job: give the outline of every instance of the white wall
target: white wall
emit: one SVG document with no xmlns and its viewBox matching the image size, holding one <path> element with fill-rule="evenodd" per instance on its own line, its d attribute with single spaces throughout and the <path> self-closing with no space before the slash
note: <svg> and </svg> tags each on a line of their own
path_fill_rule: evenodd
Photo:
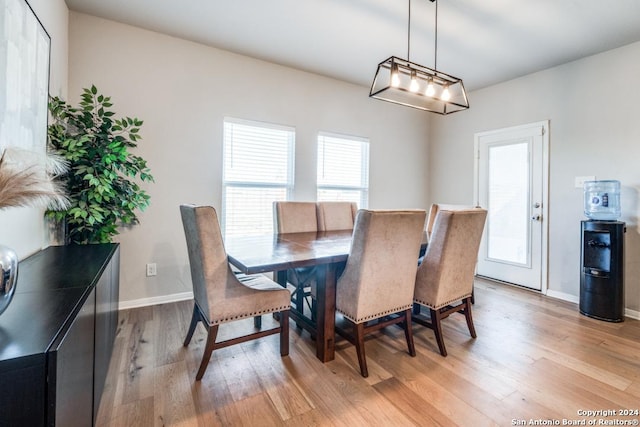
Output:
<svg viewBox="0 0 640 427">
<path fill-rule="evenodd" d="M 445 203 L 469 203 L 473 201 L 473 133 L 549 119 L 550 123 L 549 284 L 550 294 L 576 299 L 579 294 L 580 222 L 583 218 L 582 190 L 574 188 L 574 177 L 595 175 L 599 179 L 619 179 L 622 184 L 622 220 L 628 224 L 625 242 L 625 274 L 626 308 L 640 312 L 640 231 L 638 227 L 640 176 L 640 86 L 636 83 L 640 72 L 640 42 L 470 93 L 470 110 L 432 121 L 429 175 L 430 200 Z"/>
<path fill-rule="evenodd" d="M 132 301 L 180 293 L 189 290 L 185 250 L 176 207 L 182 202 L 209 203 L 219 208 L 221 195 L 220 168 L 222 117 L 231 116 L 296 126 L 296 199 L 301 200 L 314 198 L 315 136 L 319 130 L 371 137 L 370 207 L 426 207 L 430 202 L 471 203 L 473 196 L 473 133 L 548 119 L 551 132 L 550 153 L 549 283 L 551 292 L 576 298 L 579 292 L 579 223 L 582 218 L 582 192 L 574 187 L 573 177 L 595 175 L 600 179 L 621 179 L 623 220 L 627 222 L 625 268 L 626 306 L 640 312 L 640 240 L 637 217 L 640 210 L 638 162 L 640 151 L 639 86 L 633 83 L 640 73 L 640 44 L 638 43 L 471 93 L 471 110 L 442 118 L 366 98 L 367 89 L 108 21 L 69 12 L 63 0 L 29 0 L 52 39 L 50 93 L 77 101 L 81 88 L 94 83 L 114 99 L 116 112 L 145 119 L 139 153 L 149 161 L 157 181 L 148 187 L 153 204 L 141 217 L 142 224 L 121 234 L 122 246 L 122 301 Z M 41 209 L 14 208 L 0 211 L 0 243 L 15 248 L 22 259 L 48 244 Z M 159 274 L 156 278 L 143 277 L 146 262 L 158 262 Z"/>
<path fill-rule="evenodd" d="M 140 216 L 141 224 L 121 234 L 121 302 L 126 306 L 142 302 L 162 301 L 163 296 L 179 294 L 190 290 L 186 248 L 178 209 L 179 203 L 201 203 L 221 207 L 221 164 L 223 121 L 225 116 L 283 124 L 296 127 L 296 173 L 295 199 L 300 200 L 315 200 L 315 162 L 316 136 L 319 131 L 328 131 L 370 138 L 370 208 L 426 208 L 427 156 L 428 113 L 369 99 L 368 88 L 357 86 L 261 61 L 160 34 L 78 13 L 70 14 L 70 47 L 69 86 L 70 100 L 76 104 L 82 88 L 95 84 L 101 92 L 112 97 L 117 115 L 135 116 L 145 121 L 137 153 L 148 161 L 156 182 L 146 186 L 151 196 L 151 207 Z M 145 265 L 149 262 L 157 262 L 158 277 L 145 278 Z"/>
<path fill-rule="evenodd" d="M 64 0 L 29 0 L 29 3 L 42 23 L 51 38 L 51 44 L 50 85 L 49 90 L 51 94 L 66 96 L 67 91 L 68 39 L 68 10 Z M 0 244 L 13 248 L 21 259 L 47 246 L 47 233 L 43 216 L 44 209 L 34 208 L 8 208 L 0 212 Z"/>
</svg>

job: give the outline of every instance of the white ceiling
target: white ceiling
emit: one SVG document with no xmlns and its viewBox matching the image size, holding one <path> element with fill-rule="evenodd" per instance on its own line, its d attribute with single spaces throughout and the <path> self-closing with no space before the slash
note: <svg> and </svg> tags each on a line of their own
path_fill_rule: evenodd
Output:
<svg viewBox="0 0 640 427">
<path fill-rule="evenodd" d="M 70 9 L 213 46 L 257 58 L 366 86 L 370 86 L 378 63 L 393 55 L 407 59 L 408 0 L 66 0 Z M 640 0 L 438 0 L 438 69 L 463 79 L 467 91 L 477 89 L 634 42 L 640 40 Z M 434 68 L 434 28 L 435 4 L 427 0 L 412 0 L 410 61 Z"/>
</svg>

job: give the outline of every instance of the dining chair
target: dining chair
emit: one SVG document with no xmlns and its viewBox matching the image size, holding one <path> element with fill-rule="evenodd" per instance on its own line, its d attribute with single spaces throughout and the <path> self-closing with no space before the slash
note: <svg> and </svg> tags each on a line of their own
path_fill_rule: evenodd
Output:
<svg viewBox="0 0 640 427">
<path fill-rule="evenodd" d="M 458 210 L 471 209 L 477 207 L 471 205 L 453 204 L 449 204 L 433 203 L 430 208 L 427 218 L 427 227 L 426 225 L 427 238 L 430 239 L 434 224 L 437 214 L 440 209 L 447 210 Z"/>
<path fill-rule="evenodd" d="M 338 280 L 336 288 L 336 309 L 352 326 L 353 334 L 349 334 L 344 328 L 336 328 L 337 332 L 355 345 L 359 363 L 361 375 L 366 378 L 368 374 L 365 354 L 364 335 L 393 324 L 401 324 L 404 328 L 409 354 L 415 357 L 411 320 L 411 311 L 418 257 L 426 215 L 425 210 L 394 211 L 372 210 L 359 210 L 356 217 L 351 246 L 344 272 Z"/>
<path fill-rule="evenodd" d="M 432 232 L 435 219 L 439 210 L 461 210 L 472 209 L 480 206 L 469 205 L 455 204 L 449 204 L 433 203 L 430 208 L 427 219 L 427 225 L 426 229 L 427 237 L 427 242 L 431 237 Z M 475 304 L 475 293 L 472 289 L 471 302 L 473 304 Z M 421 252 L 420 263 L 421 263 L 424 257 L 424 252 Z M 419 313 L 419 309 L 415 309 L 413 313 Z"/>
<path fill-rule="evenodd" d="M 318 225 L 316 203 L 312 202 L 284 201 L 274 201 L 273 206 L 274 229 L 277 234 L 311 232 L 317 232 Z M 315 306 L 314 299 L 315 291 L 316 269 L 313 267 L 299 267 L 301 268 L 288 269 L 286 273 L 287 283 L 291 284 L 294 289 L 291 295 L 291 299 L 294 303 L 296 311 L 301 315 L 315 321 Z M 311 314 L 307 316 L 304 315 L 304 306 L 306 302 Z M 286 283 L 281 283 L 282 286 L 286 286 Z M 308 298 L 312 300 L 309 303 Z"/>
<path fill-rule="evenodd" d="M 357 205 L 355 202 L 333 201 L 325 201 L 323 202 L 317 202 L 317 225 L 318 231 L 349 230 L 353 229 L 355 219 L 357 211 Z"/>
<path fill-rule="evenodd" d="M 289 324 L 290 292 L 263 275 L 252 275 L 234 274 L 229 265 L 215 209 L 209 206 L 181 205 L 180 210 L 187 246 L 194 298 L 194 305 L 192 318 L 183 346 L 189 345 L 198 322 L 202 322 L 207 331 L 207 338 L 201 363 L 196 375 L 197 382 L 203 377 L 212 353 L 216 349 L 278 333 L 280 334 L 280 354 L 285 357 L 289 352 Z M 216 342 L 219 325 L 225 323 L 274 312 L 279 312 L 280 323 L 277 327 L 222 341 Z"/>
<path fill-rule="evenodd" d="M 427 239 L 430 239 L 433 229 L 434 222 L 438 212 L 440 204 L 436 203 L 433 203 L 430 208 L 428 213 L 426 227 Z"/>
<path fill-rule="evenodd" d="M 430 309 L 430 320 L 414 309 L 413 321 L 434 330 L 437 343 L 442 357 L 447 355 L 442 333 L 441 321 L 453 313 L 459 312 L 465 315 L 468 328 L 471 336 L 476 339 L 476 333 L 471 314 L 471 301 L 475 269 L 480 242 L 487 214 L 485 209 L 479 208 L 448 210 L 441 207 L 434 222 L 432 235 L 423 260 L 417 269 L 414 298 L 415 308 L 424 306 Z M 451 305 L 459 301 L 458 305 Z"/>
<path fill-rule="evenodd" d="M 356 215 L 358 210 L 356 202 L 336 201 L 324 201 L 322 202 L 317 202 L 318 231 L 330 231 L 353 230 Z M 345 265 L 341 264 L 336 270 L 337 278 L 342 274 Z M 312 292 L 313 297 L 316 292 Z"/>
<path fill-rule="evenodd" d="M 318 229 L 316 206 L 315 202 L 279 201 L 273 202 L 274 216 L 273 214 L 275 232 L 280 234 L 285 233 L 316 232 Z"/>
</svg>

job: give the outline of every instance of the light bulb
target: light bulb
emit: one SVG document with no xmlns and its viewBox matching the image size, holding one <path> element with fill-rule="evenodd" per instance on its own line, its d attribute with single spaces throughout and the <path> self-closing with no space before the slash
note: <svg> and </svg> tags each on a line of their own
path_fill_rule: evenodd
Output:
<svg viewBox="0 0 640 427">
<path fill-rule="evenodd" d="M 431 97 L 435 94 L 435 89 L 434 87 L 432 78 L 429 78 L 427 86 L 425 91 L 425 95 Z"/>
<path fill-rule="evenodd" d="M 395 87 L 399 87 L 400 83 L 400 79 L 398 73 L 396 72 L 392 74 L 391 83 L 392 86 Z"/>
<path fill-rule="evenodd" d="M 415 70 L 412 70 L 411 73 L 411 81 L 409 89 L 410 91 L 415 93 L 416 92 L 419 90 L 419 83 L 418 83 Z"/>
<path fill-rule="evenodd" d="M 443 87 L 443 90 L 441 96 L 440 95 L 441 100 L 445 101 L 445 102 L 450 100 L 451 96 L 448 88 L 448 84 Z"/>
<path fill-rule="evenodd" d="M 399 87 L 400 85 L 400 80 L 399 73 L 397 65 L 396 65 L 392 67 L 391 74 L 391 86 L 394 87 Z"/>
</svg>

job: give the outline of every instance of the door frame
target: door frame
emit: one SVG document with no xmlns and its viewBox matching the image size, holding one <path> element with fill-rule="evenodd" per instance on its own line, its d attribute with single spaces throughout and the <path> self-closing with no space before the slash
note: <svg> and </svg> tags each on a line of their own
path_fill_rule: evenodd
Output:
<svg viewBox="0 0 640 427">
<path fill-rule="evenodd" d="M 548 290 L 548 264 L 549 260 L 548 253 L 549 209 L 549 142 L 550 136 L 549 128 L 550 120 L 544 120 L 525 124 L 479 132 L 474 134 L 474 184 L 473 193 L 474 204 L 478 206 L 480 181 L 479 172 L 480 150 L 479 143 L 482 136 L 527 129 L 532 127 L 537 128 L 542 127 L 542 169 L 541 177 L 542 181 L 541 186 L 542 191 L 541 200 L 542 205 L 541 238 L 541 264 L 540 268 L 541 276 L 541 290 L 539 291 L 524 287 L 523 288 L 546 295 Z"/>
</svg>

